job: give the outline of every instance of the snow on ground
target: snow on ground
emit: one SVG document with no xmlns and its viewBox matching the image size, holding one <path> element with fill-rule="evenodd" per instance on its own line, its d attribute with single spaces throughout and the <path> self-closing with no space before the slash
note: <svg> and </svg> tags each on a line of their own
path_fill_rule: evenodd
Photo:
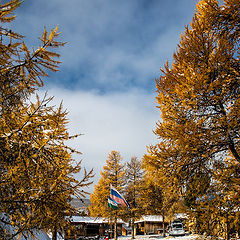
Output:
<svg viewBox="0 0 240 240">
<path fill-rule="evenodd" d="M 169 236 L 164 238 L 164 237 L 157 235 L 141 235 L 135 236 L 135 239 L 138 240 L 138 239 L 141 240 L 160 240 L 158 239 L 167 240 L 195 240 L 200 237 L 199 236 L 199 235 L 194 234 L 194 235 L 177 236 L 175 237 L 171 236 L 171 237 Z M 118 237 L 118 240 L 131 240 L 131 236 L 120 236 L 122 237 Z"/>
</svg>

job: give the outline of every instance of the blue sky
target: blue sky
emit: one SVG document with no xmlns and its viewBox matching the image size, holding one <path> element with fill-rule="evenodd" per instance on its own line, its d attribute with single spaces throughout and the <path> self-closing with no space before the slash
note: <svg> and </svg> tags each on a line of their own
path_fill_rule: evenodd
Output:
<svg viewBox="0 0 240 240">
<path fill-rule="evenodd" d="M 45 79 L 45 87 L 40 92 L 48 90 L 49 94 L 55 96 L 54 103 L 58 103 L 62 100 L 65 107 L 69 112 L 69 129 L 71 133 L 83 133 L 84 135 L 71 144 L 84 153 L 79 157 L 87 169 L 94 167 L 96 175 L 95 184 L 98 180 L 100 171 L 105 163 L 108 153 L 112 150 L 120 151 L 124 162 L 129 161 L 132 156 L 136 156 L 140 159 L 146 151 L 146 145 L 155 143 L 156 139 L 152 132 L 155 126 L 155 122 L 161 117 L 155 106 L 155 79 L 159 76 L 161 68 L 167 60 L 172 61 L 172 55 L 176 48 L 185 25 L 190 24 L 197 1 L 192 0 L 82 0 L 25 0 L 16 12 L 17 18 L 11 26 L 13 30 L 26 36 L 24 40 L 28 45 L 37 48 L 39 43 L 38 37 L 40 37 L 44 26 L 49 30 L 57 25 L 62 33 L 59 39 L 68 43 L 60 51 L 62 64 L 58 73 L 50 74 L 50 78 Z"/>
<path fill-rule="evenodd" d="M 26 36 L 26 41 L 36 47 L 38 43 L 37 38 L 40 35 L 45 25 L 48 30 L 59 24 L 59 28 L 62 34 L 60 39 L 68 43 L 61 51 L 63 64 L 61 66 L 61 72 L 52 76 L 51 79 L 47 80 L 49 85 L 60 84 L 63 88 L 73 89 L 96 90 L 103 94 L 112 91 L 125 91 L 137 87 L 141 88 L 147 91 L 154 91 L 155 85 L 154 78 L 159 76 L 159 68 L 171 57 L 180 37 L 180 33 L 184 30 L 184 25 L 189 24 L 193 15 L 196 1 L 192 0 L 123 0 L 119 1 L 115 0 L 33 0 L 25 0 L 21 7 L 17 11 L 17 18 L 14 24 L 18 30 Z"/>
</svg>

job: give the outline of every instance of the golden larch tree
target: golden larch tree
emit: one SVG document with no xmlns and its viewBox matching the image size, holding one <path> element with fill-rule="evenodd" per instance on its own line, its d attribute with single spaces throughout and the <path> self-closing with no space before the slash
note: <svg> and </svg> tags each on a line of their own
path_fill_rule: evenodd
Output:
<svg viewBox="0 0 240 240">
<path fill-rule="evenodd" d="M 130 161 L 126 163 L 126 188 L 125 186 L 126 197 L 131 207 L 127 212 L 126 210 L 126 216 L 128 216 L 131 220 L 131 228 L 132 240 L 135 236 L 134 229 L 134 225 L 135 220 L 139 218 L 141 215 L 141 211 L 142 205 L 141 207 L 139 199 L 140 195 L 140 188 L 142 180 L 143 175 L 143 171 L 141 167 L 142 163 L 141 160 L 138 160 L 137 157 L 132 157 Z"/>
<path fill-rule="evenodd" d="M 91 172 L 84 172 L 81 180 L 76 180 L 75 175 L 81 171 L 81 163 L 73 160 L 72 153 L 77 152 L 65 143 L 76 136 L 70 136 L 67 127 L 67 112 L 63 109 L 62 104 L 57 108 L 50 105 L 52 98 L 45 95 L 41 100 L 37 95 L 35 101 L 33 96 L 38 88 L 43 86 L 43 77 L 47 76 L 46 71 L 57 71 L 60 62 L 55 59 L 60 55 L 53 50 L 65 44 L 55 40 L 59 34 L 57 27 L 48 33 L 45 28 L 40 41 L 40 46 L 36 49 L 30 50 L 25 44 L 21 35 L 1 26 L 0 31 L 1 38 L 0 43 L 0 203 L 0 239 L 11 239 L 22 234 L 28 235 L 40 229 L 52 230 L 54 240 L 58 231 L 63 230 L 67 223 L 66 216 L 74 215 L 74 210 L 69 201 L 73 195 L 82 197 L 86 194 L 81 188 L 90 184 Z M 20 4 L 20 0 L 13 0 L 0 5 L 0 19 L 1 23 L 9 22 L 14 20 L 13 12 Z"/>
<path fill-rule="evenodd" d="M 96 217 L 102 217 L 108 219 L 111 223 L 115 222 L 115 239 L 116 237 L 116 222 L 118 217 L 121 216 L 121 209 L 115 210 L 109 208 L 108 203 L 108 196 L 110 196 L 110 189 L 111 185 L 117 189 L 120 193 L 122 191 L 124 184 L 125 176 L 125 172 L 124 165 L 121 163 L 122 159 L 120 152 L 114 150 L 109 153 L 108 157 L 101 173 L 101 177 L 99 181 L 95 186 L 94 191 L 90 196 L 91 205 L 89 208 L 91 216 Z"/>
<path fill-rule="evenodd" d="M 181 194 L 189 204 L 201 205 L 205 198 L 205 204 L 210 204 L 209 197 L 214 195 L 213 199 L 217 199 L 220 189 L 225 185 L 223 176 L 220 172 L 231 167 L 237 169 L 240 163 L 240 83 L 239 45 L 240 31 L 240 0 L 225 0 L 223 5 L 219 5 L 218 0 L 200 0 L 190 26 L 187 26 L 176 51 L 173 56 L 173 63 L 171 67 L 167 62 L 160 78 L 156 79 L 157 95 L 157 103 L 161 113 L 161 119 L 156 126 L 155 133 L 159 140 L 158 144 L 148 147 L 148 156 L 145 161 L 162 173 L 175 189 L 179 189 Z M 234 193 L 224 192 L 225 198 L 231 198 L 235 195 L 239 195 L 239 183 L 235 183 Z M 239 208 L 239 203 L 232 201 L 236 205 L 230 208 L 232 212 Z M 235 172 L 233 179 L 239 179 L 239 173 Z M 217 207 L 211 211 L 217 213 L 219 208 Z M 221 171 L 217 168 L 221 166 Z"/>
</svg>

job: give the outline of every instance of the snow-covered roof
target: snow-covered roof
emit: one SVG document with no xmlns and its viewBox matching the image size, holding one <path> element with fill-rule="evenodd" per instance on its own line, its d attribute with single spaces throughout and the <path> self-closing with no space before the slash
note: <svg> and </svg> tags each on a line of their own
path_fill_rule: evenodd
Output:
<svg viewBox="0 0 240 240">
<path fill-rule="evenodd" d="M 142 216 L 138 221 L 135 221 L 135 223 L 142 222 L 163 222 L 163 219 L 161 215 L 146 215 Z"/>
<path fill-rule="evenodd" d="M 96 218 L 92 217 L 78 216 L 72 216 L 70 220 L 72 221 L 70 222 L 74 222 L 89 223 L 95 224 L 102 223 L 108 223 L 109 221 L 109 219 L 105 218 Z M 120 219 L 119 218 L 117 222 L 120 223 L 125 223 Z"/>
<path fill-rule="evenodd" d="M 23 232 L 23 235 L 20 236 L 18 235 L 12 239 L 14 240 L 18 239 L 19 240 L 32 240 L 36 239 L 41 240 L 50 240 L 50 239 L 46 232 L 45 232 L 41 230 L 33 230 L 33 232 L 34 238 L 33 238 L 29 235 L 26 234 L 26 232 Z M 15 234 L 16 229 L 10 225 L 6 224 L 5 224 L 2 222 L 0 222 L 0 229 L 4 229 L 10 234 Z M 6 221 L 7 220 L 9 219 L 8 215 L 1 213 L 0 216 L 1 219 Z M 24 236 L 25 234 L 26 236 L 26 237 Z"/>
<path fill-rule="evenodd" d="M 41 240 L 50 240 L 50 239 L 46 232 L 40 231 L 35 231 L 34 234 L 34 238 L 30 237 L 32 236 L 27 236 L 26 238 L 23 236 L 22 236 L 19 238 L 16 239 L 21 240 L 32 240 L 36 239 Z"/>
<path fill-rule="evenodd" d="M 14 240 L 18 239 L 19 240 L 36 240 L 34 239 L 43 240 L 50 240 L 50 238 L 47 234 L 46 232 L 39 230 L 40 231 L 34 230 L 33 229 L 33 233 L 34 237 L 24 234 L 26 235 L 20 235 L 22 236 L 17 235 L 17 236 L 13 238 Z M 14 236 L 15 232 L 12 228 L 8 228 L 8 232 L 9 230 Z"/>
<path fill-rule="evenodd" d="M 178 213 L 174 215 L 176 219 L 181 219 L 188 218 L 188 215 L 184 213 Z"/>
</svg>

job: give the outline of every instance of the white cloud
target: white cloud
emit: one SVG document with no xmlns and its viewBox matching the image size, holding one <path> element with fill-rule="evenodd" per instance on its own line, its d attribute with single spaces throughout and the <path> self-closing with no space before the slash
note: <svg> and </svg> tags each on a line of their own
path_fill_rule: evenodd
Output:
<svg viewBox="0 0 240 240">
<path fill-rule="evenodd" d="M 13 30 L 26 36 L 25 40 L 29 46 L 37 46 L 37 39 L 42 32 L 44 25 L 49 30 L 58 24 L 61 32 L 60 39 L 67 43 L 63 48 L 59 49 L 62 63 L 60 67 L 61 72 L 53 75 L 47 81 L 46 87 L 52 86 L 48 93 L 56 97 L 54 101 L 58 103 L 62 100 L 69 113 L 70 122 L 69 127 L 71 133 L 80 133 L 84 134 L 72 143 L 82 152 L 83 165 L 89 168 L 94 167 L 97 181 L 99 172 L 106 160 L 108 153 L 112 150 L 119 150 L 125 162 L 135 155 L 141 158 L 146 151 L 146 145 L 152 144 L 155 140 L 152 130 L 160 116 L 154 102 L 154 78 L 159 76 L 159 69 L 172 55 L 185 24 L 189 23 L 193 14 L 193 9 L 197 0 L 192 1 L 186 0 L 179 1 L 173 0 L 166 1 L 132 0 L 113 1 L 109 0 L 73 0 L 69 1 L 61 0 L 42 0 L 40 1 L 25 1 L 16 12 L 17 18 L 11 26 Z M 95 89 L 107 94 L 101 95 L 93 91 L 84 91 L 81 89 Z M 75 89 L 74 91 L 53 87 L 56 83 L 69 89 Z"/>
<path fill-rule="evenodd" d="M 83 165 L 88 169 L 93 168 L 96 175 L 95 179 L 95 184 L 98 182 L 100 171 L 105 164 L 108 153 L 112 150 L 120 151 L 124 162 L 129 161 L 132 156 L 137 156 L 140 160 L 146 152 L 146 146 L 157 141 L 151 130 L 155 127 L 155 123 L 159 118 L 159 113 L 155 106 L 154 94 L 149 94 L 143 91 L 135 89 L 124 93 L 112 93 L 105 95 L 100 95 L 95 92 L 73 91 L 68 91 L 58 88 L 53 88 L 48 91 L 49 96 L 55 96 L 54 104 L 59 104 L 63 99 L 63 106 L 69 111 L 69 130 L 71 134 L 80 133 L 85 134 L 74 141 L 71 144 L 84 154 L 78 157 L 83 161 Z M 93 185 L 90 189 L 92 190 Z"/>
<path fill-rule="evenodd" d="M 62 75 L 53 76 L 54 80 L 66 86 L 71 79 L 75 78 L 76 84 L 79 87 L 91 88 L 91 84 L 109 90 L 120 90 L 124 91 L 131 85 L 148 87 L 151 91 L 153 86 L 152 83 L 160 67 L 166 62 L 167 58 L 172 58 L 172 55 L 185 24 L 189 23 L 193 14 L 194 1 L 184 0 L 180 2 L 172 0 L 170 1 L 151 1 L 141 0 L 130 1 L 126 0 L 122 1 L 100 0 L 95 1 L 75 0 L 68 1 L 62 0 L 40 1 L 24 2 L 17 12 L 17 18 L 13 25 L 13 30 L 18 31 L 27 37 L 23 40 L 29 41 L 29 46 L 36 46 L 38 43 L 37 39 L 41 33 L 45 25 L 49 31 L 58 24 L 61 32 L 60 39 L 67 42 L 66 46 L 58 50 L 61 52 L 61 67 Z"/>
</svg>

